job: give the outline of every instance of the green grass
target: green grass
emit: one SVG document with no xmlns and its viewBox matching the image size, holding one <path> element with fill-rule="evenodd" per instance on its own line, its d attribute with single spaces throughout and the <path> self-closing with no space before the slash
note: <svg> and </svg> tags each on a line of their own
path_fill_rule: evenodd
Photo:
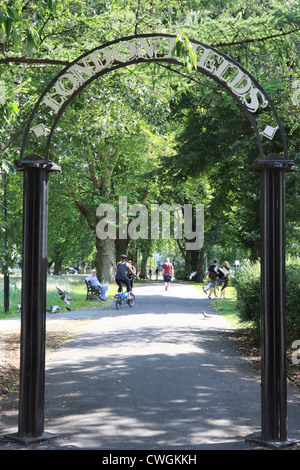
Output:
<svg viewBox="0 0 300 470">
<path fill-rule="evenodd" d="M 10 287 L 9 292 L 9 301 L 10 305 L 9 306 L 10 310 L 8 315 L 4 313 L 4 276 L 0 274 L 0 318 L 7 318 L 9 314 L 9 316 L 20 316 L 17 312 L 18 305 L 21 301 L 21 276 L 20 274 L 10 275 L 9 278 Z"/>
<path fill-rule="evenodd" d="M 67 311 L 67 304 L 63 302 L 58 294 L 57 287 L 64 291 L 68 290 L 68 295 L 74 299 L 71 303 L 70 307 L 75 310 L 94 308 L 99 308 L 99 303 L 96 301 L 86 301 L 86 286 L 84 279 L 88 275 L 63 275 L 59 276 L 49 275 L 47 278 L 47 296 L 46 307 L 57 305 L 61 306 L 61 312 Z M 4 313 L 3 277 L 3 275 L 0 275 L 0 318 L 15 317 L 20 315 L 17 312 L 18 304 L 21 303 L 21 274 L 10 275 L 10 297 L 9 314 Z M 108 295 L 108 299 L 113 298 L 116 291 L 116 284 L 109 284 Z M 104 301 L 101 305 L 107 305 Z"/>
<path fill-rule="evenodd" d="M 213 301 L 213 305 L 219 313 L 220 313 L 234 326 L 240 327 L 241 325 L 239 314 L 236 308 L 236 300 L 237 296 L 235 287 L 228 286 L 226 289 L 226 298 L 224 299 L 219 298 Z"/>
<path fill-rule="evenodd" d="M 234 326 L 239 326 L 240 328 L 241 324 L 238 312 L 236 308 L 236 298 L 237 296 L 235 287 L 228 286 L 226 289 L 225 294 L 226 295 L 225 299 L 217 298 L 212 300 L 211 305 L 220 313 Z M 191 283 L 193 286 L 202 291 L 203 287 L 208 283 Z M 219 290 L 217 288 L 217 295 L 220 296 L 220 287 Z"/>
</svg>

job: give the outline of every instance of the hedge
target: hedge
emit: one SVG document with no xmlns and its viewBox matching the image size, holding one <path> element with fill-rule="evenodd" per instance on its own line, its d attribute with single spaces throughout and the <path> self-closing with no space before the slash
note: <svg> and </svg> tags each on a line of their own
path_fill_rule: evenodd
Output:
<svg viewBox="0 0 300 470">
<path fill-rule="evenodd" d="M 240 321 L 245 324 L 250 322 L 254 328 L 253 333 L 259 336 L 260 330 L 261 302 L 260 269 L 260 262 L 258 261 L 245 266 L 243 270 L 235 277 L 234 282 L 237 292 L 237 308 L 239 315 Z M 286 326 L 287 344 L 291 344 L 295 340 L 300 339 L 300 259 L 297 257 L 288 257 L 286 263 Z"/>
</svg>

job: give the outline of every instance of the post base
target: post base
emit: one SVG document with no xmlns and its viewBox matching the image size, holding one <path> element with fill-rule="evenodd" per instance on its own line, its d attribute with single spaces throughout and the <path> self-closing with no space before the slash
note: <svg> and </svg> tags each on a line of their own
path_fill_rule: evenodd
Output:
<svg viewBox="0 0 300 470">
<path fill-rule="evenodd" d="M 3 437 L 7 440 L 16 442 L 20 444 L 26 445 L 36 443 L 50 439 L 52 439 L 58 437 L 57 435 L 49 432 L 44 432 L 41 436 L 29 438 L 30 437 L 21 437 L 16 433 L 8 434 Z"/>
<path fill-rule="evenodd" d="M 300 442 L 300 439 L 294 438 L 289 438 L 289 439 L 285 441 L 271 440 L 267 440 L 263 439 L 259 433 L 255 433 L 246 437 L 246 441 L 261 445 L 261 446 L 274 448 L 278 449 L 284 447 L 290 446 L 296 444 Z"/>
</svg>

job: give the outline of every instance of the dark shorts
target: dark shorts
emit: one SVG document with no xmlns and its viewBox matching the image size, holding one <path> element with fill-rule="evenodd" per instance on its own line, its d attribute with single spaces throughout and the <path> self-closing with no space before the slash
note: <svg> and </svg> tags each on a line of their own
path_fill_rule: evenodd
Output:
<svg viewBox="0 0 300 470">
<path fill-rule="evenodd" d="M 172 281 L 172 277 L 168 275 L 164 275 L 164 282 L 171 282 Z"/>
</svg>

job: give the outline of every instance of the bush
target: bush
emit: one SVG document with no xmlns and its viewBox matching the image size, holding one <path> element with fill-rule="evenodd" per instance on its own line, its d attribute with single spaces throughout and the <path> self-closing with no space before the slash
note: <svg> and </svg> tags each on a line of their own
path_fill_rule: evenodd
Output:
<svg viewBox="0 0 300 470">
<path fill-rule="evenodd" d="M 286 275 L 286 293 L 287 291 L 286 300 L 286 325 L 287 343 L 290 344 L 295 340 L 300 340 L 300 260 L 297 258 L 287 258 Z"/>
<path fill-rule="evenodd" d="M 247 323 L 251 322 L 258 334 L 260 330 L 260 315 L 261 307 L 260 294 L 261 290 L 260 283 L 260 262 L 256 262 L 245 266 L 241 272 L 234 278 L 234 286 L 236 287 L 237 297 L 237 305 L 236 305 L 239 315 L 241 323 Z"/>
<path fill-rule="evenodd" d="M 179 266 L 181 267 L 176 267 L 175 272 L 175 276 L 176 280 L 186 280 L 186 277 L 185 270 L 184 266 Z"/>
<path fill-rule="evenodd" d="M 246 323 L 251 322 L 254 327 L 255 333 L 259 334 L 260 330 L 261 300 L 260 293 L 261 293 L 260 280 L 260 262 L 256 262 L 248 265 L 239 273 L 234 282 L 237 292 L 237 308 L 241 322 Z M 286 328 L 287 344 L 291 344 L 295 340 L 300 338 L 300 259 L 293 257 L 288 257 L 286 263 Z"/>
</svg>

